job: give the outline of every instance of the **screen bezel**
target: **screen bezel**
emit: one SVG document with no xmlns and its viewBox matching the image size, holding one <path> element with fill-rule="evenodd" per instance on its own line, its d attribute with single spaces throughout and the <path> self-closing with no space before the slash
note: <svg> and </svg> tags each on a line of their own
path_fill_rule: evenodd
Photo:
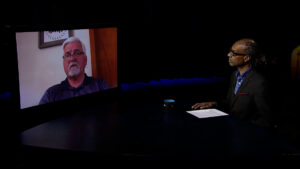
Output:
<svg viewBox="0 0 300 169">
<path fill-rule="evenodd" d="M 30 121 L 36 121 L 35 125 L 36 124 L 51 118 L 83 110 L 87 107 L 92 107 L 113 102 L 118 97 L 120 90 L 121 83 L 120 80 L 120 67 L 119 63 L 120 57 L 119 45 L 120 27 L 117 23 L 94 23 L 92 24 L 67 24 L 49 25 L 23 26 L 25 25 L 11 26 L 9 27 L 9 31 L 13 37 L 14 41 L 14 56 L 15 54 L 14 60 L 15 76 L 14 81 L 16 81 L 12 94 L 12 99 L 14 103 L 14 108 L 17 112 L 17 116 L 21 119 L 26 119 Z M 20 93 L 19 71 L 18 68 L 18 57 L 17 52 L 16 33 L 19 32 L 32 32 L 58 30 L 65 30 L 88 29 L 104 28 L 108 28 L 113 27 L 117 28 L 117 87 L 111 88 L 106 90 L 80 96 L 46 104 L 33 106 L 31 107 L 21 108 Z M 24 122 L 27 124 L 33 124 L 33 122 Z"/>
</svg>

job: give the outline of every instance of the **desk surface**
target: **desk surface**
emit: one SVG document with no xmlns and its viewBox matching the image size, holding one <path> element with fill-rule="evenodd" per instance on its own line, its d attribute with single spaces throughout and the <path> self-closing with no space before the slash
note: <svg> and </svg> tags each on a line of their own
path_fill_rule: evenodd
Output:
<svg viewBox="0 0 300 169">
<path fill-rule="evenodd" d="M 96 109 L 92 108 L 88 109 L 84 112 L 77 113 L 44 123 L 27 130 L 20 134 L 21 144 L 25 146 L 59 150 L 63 150 L 81 152 L 92 152 L 103 155 L 126 156 L 171 157 L 185 158 L 212 157 L 218 156 L 218 157 L 257 156 L 278 156 L 293 155 L 299 153 L 293 147 L 285 143 L 267 130 L 239 120 L 229 116 L 200 119 L 186 112 L 187 108 L 187 104 L 178 102 L 174 110 L 169 112 L 164 111 L 162 105 L 162 101 L 142 103 L 109 104 Z"/>
</svg>

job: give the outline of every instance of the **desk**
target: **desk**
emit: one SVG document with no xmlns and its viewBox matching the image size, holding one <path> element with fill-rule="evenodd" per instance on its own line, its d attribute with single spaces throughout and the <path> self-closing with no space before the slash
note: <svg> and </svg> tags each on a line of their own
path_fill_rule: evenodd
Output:
<svg viewBox="0 0 300 169">
<path fill-rule="evenodd" d="M 176 159 L 174 160 L 225 159 L 225 160 L 243 157 L 278 157 L 298 155 L 298 151 L 275 136 L 267 130 L 229 116 L 200 119 L 186 112 L 191 105 L 184 102 L 177 101 L 174 111 L 167 112 L 163 110 L 162 101 L 136 102 L 129 102 L 123 103 L 118 103 L 108 104 L 97 108 L 87 108 L 86 111 L 77 113 L 44 123 L 27 130 L 21 133 L 20 138 L 21 143 L 24 147 L 42 150 L 49 150 L 52 152 L 61 152 L 52 156 L 51 160 L 62 152 L 69 152 L 93 156 L 97 156 L 115 159 Z M 41 154 L 36 153 L 36 158 Z M 35 151 L 30 150 L 31 153 Z"/>
</svg>

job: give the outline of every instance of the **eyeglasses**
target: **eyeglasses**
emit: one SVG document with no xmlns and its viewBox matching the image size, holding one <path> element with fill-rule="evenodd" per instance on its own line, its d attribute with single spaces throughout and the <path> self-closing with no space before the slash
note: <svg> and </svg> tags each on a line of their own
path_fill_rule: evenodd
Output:
<svg viewBox="0 0 300 169">
<path fill-rule="evenodd" d="M 63 55 L 63 59 L 67 60 L 71 59 L 71 56 L 76 57 L 78 57 L 84 54 L 84 52 L 79 50 L 74 50 L 73 54 L 69 53 L 71 52 L 67 52 Z"/>
<path fill-rule="evenodd" d="M 234 51 L 231 50 L 228 52 L 232 54 L 232 56 L 244 56 L 248 54 L 243 54 L 234 52 Z"/>
</svg>

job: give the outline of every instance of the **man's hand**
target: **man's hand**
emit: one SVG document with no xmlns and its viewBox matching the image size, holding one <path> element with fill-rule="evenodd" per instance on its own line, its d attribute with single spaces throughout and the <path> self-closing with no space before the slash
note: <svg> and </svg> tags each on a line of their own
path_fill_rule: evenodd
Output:
<svg viewBox="0 0 300 169">
<path fill-rule="evenodd" d="M 217 103 L 215 102 L 203 102 L 201 103 L 197 103 L 192 106 L 192 109 L 203 109 L 210 108 L 216 106 Z"/>
</svg>

